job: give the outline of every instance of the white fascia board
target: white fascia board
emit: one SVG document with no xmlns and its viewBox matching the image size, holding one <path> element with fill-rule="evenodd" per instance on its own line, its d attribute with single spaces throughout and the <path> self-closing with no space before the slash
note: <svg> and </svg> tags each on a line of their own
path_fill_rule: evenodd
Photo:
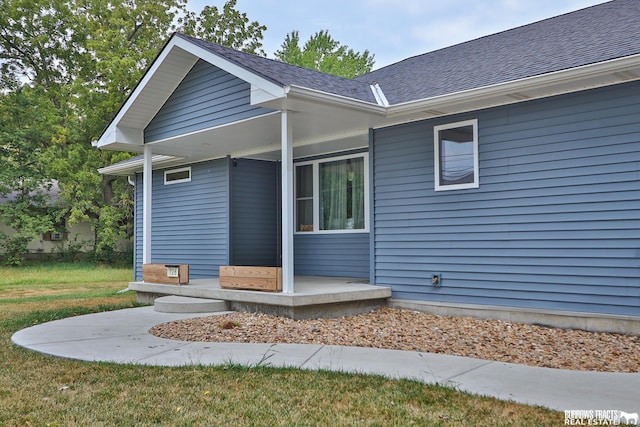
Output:
<svg viewBox="0 0 640 427">
<path fill-rule="evenodd" d="M 99 173 L 105 175 L 116 175 L 118 176 L 131 175 L 143 169 L 144 159 L 140 158 L 124 163 L 118 163 L 97 169 Z M 169 163 L 182 161 L 183 159 L 175 156 L 159 155 L 152 155 L 152 163 L 155 168 Z"/>
<path fill-rule="evenodd" d="M 640 69 L 640 54 L 626 57 L 531 77 L 459 92 L 410 102 L 393 105 L 387 108 L 389 118 L 402 115 L 428 111 L 448 110 L 445 114 L 451 114 L 503 104 L 512 103 L 549 96 L 579 91 L 633 80 L 640 79 L 640 74 L 636 74 Z M 518 97 L 518 93 L 536 91 L 536 95 Z M 497 97 L 512 95 L 511 100 L 506 99 L 501 102 L 496 102 Z M 456 110 L 457 105 L 468 105 L 473 104 L 473 108 L 463 108 Z M 604 78 L 608 80 L 597 83 L 593 83 Z M 559 88 L 564 85 L 563 89 Z"/>
<path fill-rule="evenodd" d="M 282 98 L 262 89 L 262 88 L 252 85 L 251 84 L 250 101 L 251 105 L 258 105 Z"/>
<path fill-rule="evenodd" d="M 118 126 L 113 123 L 97 142 L 97 148 L 108 148 L 108 146 L 112 144 L 141 146 L 143 143 L 143 129 L 130 128 L 122 126 Z"/>
<path fill-rule="evenodd" d="M 92 142 L 92 146 L 100 149 L 117 142 L 116 131 L 116 124 L 112 121 L 104 131 L 97 141 Z"/>
<path fill-rule="evenodd" d="M 261 93 L 261 96 L 271 96 L 271 99 L 281 98 L 285 96 L 284 87 L 268 80 L 232 62 L 221 56 L 215 54 L 182 38 L 176 37 L 175 40 L 176 46 L 180 47 L 185 50 L 215 66 L 251 84 L 252 92 L 252 98 L 251 103 L 254 104 L 253 95 L 254 91 Z"/>
<path fill-rule="evenodd" d="M 360 100 L 317 90 L 293 85 L 291 85 L 286 87 L 285 91 L 288 97 L 292 97 L 310 101 L 321 102 L 327 104 L 344 107 L 354 110 L 381 115 L 385 114 L 387 109 L 383 106 Z"/>
<path fill-rule="evenodd" d="M 142 145 L 144 141 L 144 134 L 143 129 L 132 128 L 128 127 L 121 126 L 117 126 L 115 131 L 116 141 L 122 143 L 127 144 L 138 145 Z"/>
</svg>

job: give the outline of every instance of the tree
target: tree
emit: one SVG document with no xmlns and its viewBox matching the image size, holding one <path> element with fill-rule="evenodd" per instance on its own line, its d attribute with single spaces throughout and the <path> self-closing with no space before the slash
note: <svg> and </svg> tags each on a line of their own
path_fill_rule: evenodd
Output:
<svg viewBox="0 0 640 427">
<path fill-rule="evenodd" d="M 183 31 L 231 47 L 261 53 L 262 33 L 266 28 L 235 9 L 236 0 L 228 0 L 222 9 L 207 6 L 199 15 L 186 11 L 186 0 L 126 0 L 119 2 L 108 0 L 5 0 L 0 3 L 0 93 L 2 97 L 0 132 L 0 152 L 2 164 L 0 187 L 4 193 L 20 194 L 35 201 L 38 190 L 54 179 L 59 182 L 62 212 L 69 222 L 90 221 L 96 232 L 95 250 L 106 253 L 113 250 L 118 237 L 131 235 L 133 206 L 132 191 L 125 178 L 99 176 L 97 168 L 128 158 L 131 154 L 96 150 L 89 143 L 99 136 L 169 37 L 174 31 Z M 41 226 L 28 226 L 34 230 L 41 230 Z"/>
<path fill-rule="evenodd" d="M 60 119 L 55 115 L 55 111 L 41 95 L 41 90 L 23 87 L 14 92 L 0 96 L 0 156 L 2 163 L 0 170 L 0 219 L 16 232 L 10 235 L 0 232 L 0 247 L 4 249 L 6 261 L 10 264 L 20 264 L 23 260 L 29 243 L 40 235 L 54 230 L 55 225 L 59 222 L 58 211 L 53 209 L 52 201 L 47 192 L 54 182 L 48 178 L 40 158 Z"/>
<path fill-rule="evenodd" d="M 181 30 L 189 35 L 221 45 L 249 53 L 265 56 L 262 46 L 263 33 L 268 28 L 255 21 L 251 22 L 245 13 L 242 13 L 235 9 L 237 0 L 228 0 L 223 7 L 222 12 L 215 6 L 205 6 L 198 16 L 191 14 L 181 21 L 185 24 Z"/>
<path fill-rule="evenodd" d="M 275 57 L 281 61 L 339 76 L 351 78 L 370 72 L 374 64 L 374 55 L 370 54 L 368 50 L 359 53 L 335 40 L 329 34 L 327 29 L 316 33 L 305 43 L 304 47 L 300 48 L 299 31 L 293 31 L 286 36 L 285 40 L 281 46 L 281 50 L 275 51 Z"/>
</svg>

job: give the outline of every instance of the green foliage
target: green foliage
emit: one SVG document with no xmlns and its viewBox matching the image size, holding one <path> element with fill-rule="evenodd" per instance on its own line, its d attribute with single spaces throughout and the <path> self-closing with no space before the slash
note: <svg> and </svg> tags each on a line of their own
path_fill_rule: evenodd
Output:
<svg viewBox="0 0 640 427">
<path fill-rule="evenodd" d="M 59 127 L 60 119 L 52 103 L 43 96 L 44 92 L 41 88 L 20 87 L 14 91 L 1 95 L 0 112 L 0 153 L 2 160 L 0 171 L 0 220 L 16 232 L 10 236 L 4 234 L 0 236 L 0 246 L 4 251 L 4 261 L 9 264 L 16 265 L 22 262 L 27 251 L 27 245 L 38 236 L 53 230 L 58 219 L 58 214 L 48 193 L 54 183 L 49 177 L 45 166 L 41 161 L 41 156 L 54 136 L 54 130 Z"/>
<path fill-rule="evenodd" d="M 30 234 L 18 233 L 10 236 L 0 231 L 0 248 L 2 248 L 4 252 L 0 257 L 0 258 L 5 265 L 16 266 L 21 265 L 24 261 L 28 243 L 32 241 L 34 237 Z"/>
<path fill-rule="evenodd" d="M 132 237 L 133 190 L 124 177 L 100 176 L 97 169 L 129 158 L 132 154 L 97 150 L 89 143 L 99 136 L 173 32 L 179 31 L 242 51 L 263 55 L 262 38 L 266 27 L 236 9 L 237 0 L 227 0 L 222 7 L 207 6 L 198 14 L 188 11 L 185 0 L 128 0 L 121 2 L 106 0 L 5 0 L 0 3 L 0 184 L 0 197 L 11 195 L 12 201 L 0 204 L 0 218 L 18 232 L 12 237 L 3 239 L 8 261 L 15 264 L 22 261 L 28 241 L 62 224 L 71 226 L 82 221 L 88 221 L 95 231 L 94 257 L 98 259 L 109 259 L 116 256 L 116 242 Z M 357 53 L 331 38 L 326 30 L 315 34 L 300 50 L 298 32 L 291 32 L 276 55 L 280 60 L 338 75 L 351 77 L 370 71 L 374 58 L 368 51 Z M 46 197 L 47 187 L 55 182 L 59 185 L 59 200 L 55 203 Z M 63 256 L 71 256 L 72 248 L 66 248 Z"/>
<path fill-rule="evenodd" d="M 130 158 L 132 154 L 97 150 L 89 143 L 99 136 L 173 32 L 182 31 L 234 48 L 262 54 L 262 33 L 266 28 L 235 9 L 236 0 L 227 0 L 222 10 L 208 5 L 199 15 L 186 10 L 186 0 L 128 0 L 121 2 L 106 0 L 5 0 L 0 3 L 0 151 L 0 196 L 14 194 L 16 201 L 0 207 L 0 217 L 19 233 L 5 244 L 12 253 L 11 263 L 20 262 L 30 238 L 50 230 L 62 221 L 71 226 L 81 221 L 88 221 L 95 231 L 94 256 L 98 259 L 109 259 L 114 256 L 117 242 L 132 235 L 133 190 L 124 177 L 100 176 L 96 169 Z M 55 209 L 40 194 L 54 179 L 59 185 L 59 202 Z"/>
<path fill-rule="evenodd" d="M 70 82 L 74 77 L 70 74 L 81 53 L 68 47 L 80 41 L 75 30 L 73 11 L 61 0 L 8 0 L 0 3 L 0 58 L 2 62 L 2 79 L 3 89 L 19 87 L 21 80 L 27 79 L 35 85 L 58 91 L 62 82 Z"/>
<path fill-rule="evenodd" d="M 78 261 L 82 259 L 83 255 L 82 249 L 87 245 L 87 242 L 81 241 L 78 240 L 78 236 L 74 236 L 73 240 L 63 241 L 60 245 L 56 245 L 52 251 L 52 255 L 59 261 L 66 262 L 73 262 Z"/>
<path fill-rule="evenodd" d="M 374 55 L 370 54 L 368 50 L 359 53 L 335 40 L 329 34 L 327 29 L 318 32 L 309 38 L 302 49 L 300 45 L 299 31 L 293 31 L 286 36 L 285 40 L 281 46 L 281 50 L 275 51 L 275 57 L 281 61 L 339 76 L 351 78 L 370 72 L 374 64 Z"/>
<path fill-rule="evenodd" d="M 228 0 L 221 11 L 215 6 L 205 6 L 199 15 L 190 14 L 183 20 L 184 24 L 183 31 L 187 34 L 224 46 L 249 53 L 265 56 L 262 46 L 263 33 L 268 28 L 255 21 L 251 22 L 245 13 L 239 12 L 236 8 L 237 0 Z"/>
</svg>

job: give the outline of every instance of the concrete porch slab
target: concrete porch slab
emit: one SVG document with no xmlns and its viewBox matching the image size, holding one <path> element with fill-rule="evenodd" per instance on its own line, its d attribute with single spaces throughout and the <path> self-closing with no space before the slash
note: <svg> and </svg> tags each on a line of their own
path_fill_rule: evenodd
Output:
<svg viewBox="0 0 640 427">
<path fill-rule="evenodd" d="M 169 296 L 160 297 L 155 299 L 154 308 L 155 311 L 166 313 L 206 313 L 227 311 L 227 305 L 225 301 L 200 298 L 198 298 L 171 295 Z"/>
<path fill-rule="evenodd" d="M 135 282 L 129 283 L 129 289 L 138 292 L 138 301 L 152 303 L 156 298 L 171 295 L 186 297 L 222 300 L 227 302 L 229 309 L 236 311 L 257 312 L 279 315 L 296 319 L 327 317 L 335 317 L 363 313 L 386 304 L 391 295 L 391 288 L 367 284 L 366 280 L 354 278 L 337 277 L 296 276 L 294 286 L 295 292 L 290 294 L 230 289 L 221 289 L 217 278 L 191 280 L 189 284 L 180 286 L 169 284 Z"/>
</svg>

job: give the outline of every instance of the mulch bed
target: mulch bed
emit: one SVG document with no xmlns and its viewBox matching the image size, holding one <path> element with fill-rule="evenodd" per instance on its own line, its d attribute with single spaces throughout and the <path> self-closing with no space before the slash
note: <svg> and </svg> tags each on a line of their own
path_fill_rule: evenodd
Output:
<svg viewBox="0 0 640 427">
<path fill-rule="evenodd" d="M 294 320 L 287 318 L 255 313 L 233 313 L 174 322 L 158 325 L 151 330 L 152 334 L 163 338 L 186 341 L 257 343 L 301 343 L 381 348 L 446 354 L 543 367 L 587 371 L 618 372 L 640 372 L 640 337 L 627 335 L 552 328 L 497 320 L 485 320 L 466 317 L 448 317 L 385 307 L 366 314 L 332 319 Z"/>
</svg>

